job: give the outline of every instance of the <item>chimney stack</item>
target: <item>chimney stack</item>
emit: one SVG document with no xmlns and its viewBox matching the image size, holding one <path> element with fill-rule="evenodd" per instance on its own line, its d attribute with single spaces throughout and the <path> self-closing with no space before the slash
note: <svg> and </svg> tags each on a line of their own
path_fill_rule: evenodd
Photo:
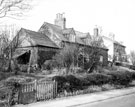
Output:
<svg viewBox="0 0 135 107">
<path fill-rule="evenodd" d="M 64 17 L 64 13 L 60 14 L 59 12 L 57 15 L 56 13 L 55 25 L 57 25 L 61 27 L 63 29 L 67 28 L 66 27 L 66 18 Z"/>
<path fill-rule="evenodd" d="M 109 38 L 114 41 L 115 39 L 115 34 L 110 32 L 109 34 Z"/>
<path fill-rule="evenodd" d="M 99 34 L 99 30 L 96 26 L 94 29 L 94 36 L 98 36 Z"/>
</svg>

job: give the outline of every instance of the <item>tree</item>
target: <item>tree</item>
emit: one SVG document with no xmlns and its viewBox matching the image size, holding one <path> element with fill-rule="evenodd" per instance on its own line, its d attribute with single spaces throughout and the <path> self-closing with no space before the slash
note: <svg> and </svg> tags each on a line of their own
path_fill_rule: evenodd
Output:
<svg viewBox="0 0 135 107">
<path fill-rule="evenodd" d="M 86 69 L 88 73 L 89 72 L 93 72 L 93 70 L 97 68 L 97 67 L 100 63 L 99 58 L 101 54 L 101 50 L 103 49 L 100 49 L 105 47 L 103 42 L 102 37 L 98 36 L 93 36 L 90 42 L 90 47 L 84 47 L 84 55 L 85 59 L 88 59 L 86 60 L 85 60 L 84 65 L 84 69 Z"/>
<path fill-rule="evenodd" d="M 66 69 L 66 73 L 68 74 L 70 70 L 71 66 L 78 66 L 78 65 L 83 68 L 89 72 L 93 71 L 96 67 L 100 64 L 99 57 L 101 54 L 101 50 L 103 49 L 100 49 L 105 47 L 103 42 L 102 38 L 98 36 L 99 37 L 94 36 L 94 38 L 93 36 L 90 42 L 90 46 L 74 46 L 70 45 L 69 47 L 69 45 L 65 46 L 62 50 L 53 57 L 53 60 L 55 60 L 57 65 L 57 67 L 62 68 L 60 67 L 65 67 Z"/>
<path fill-rule="evenodd" d="M 8 37 L 7 32 L 2 32 L 2 34 L 0 34 L 0 55 L 4 54 L 3 53 L 3 50 L 8 46 L 9 42 L 9 35 Z"/>
<path fill-rule="evenodd" d="M 2 32 L 0 35 L 0 67 L 2 70 L 5 64 L 6 66 L 6 59 L 3 57 L 5 57 L 4 54 L 4 50 L 9 44 L 9 39 L 7 38 L 9 38 L 6 32 Z"/>
<path fill-rule="evenodd" d="M 65 67 L 66 68 L 66 72 L 68 75 L 71 66 L 73 65 L 73 66 L 77 65 L 78 56 L 79 48 L 78 50 L 77 46 L 67 46 L 69 45 L 65 46 L 61 51 L 60 49 L 60 52 L 56 54 L 53 58 L 54 61 L 55 59 L 57 67 L 62 68 L 60 67 Z"/>
<path fill-rule="evenodd" d="M 32 0 L 0 0 L 0 18 L 7 17 L 11 18 L 20 17 L 24 16 L 24 13 L 31 9 L 31 6 L 32 8 L 30 1 Z"/>
<path fill-rule="evenodd" d="M 29 11 L 32 7 L 32 0 L 0 0 L 0 18 L 4 18 L 5 17 L 17 19 L 19 17 L 21 17 L 25 15 L 25 13 Z M 10 44 L 9 46 L 9 42 L 12 42 L 8 39 L 11 38 L 8 36 L 10 36 L 14 37 L 17 33 L 16 34 L 17 30 L 14 35 L 13 32 L 15 30 L 11 29 L 13 30 L 8 29 L 4 29 L 4 30 L 1 30 L 0 32 L 2 31 L 2 33 L 0 35 L 0 55 L 2 59 L 2 60 L 0 61 L 5 62 L 5 61 L 7 57 L 9 64 L 9 69 L 11 68 L 12 56 L 13 51 L 14 51 L 16 46 L 18 42 L 17 41 L 14 45 L 14 43 L 10 43 Z M 6 54 L 6 58 L 4 57 L 5 53 L 2 52 L 5 50 L 6 50 Z M 2 62 L 1 67 L 3 64 Z M 5 48 L 6 46 L 6 49 Z"/>
<path fill-rule="evenodd" d="M 133 65 L 135 65 L 135 51 L 131 51 L 130 54 L 130 59 Z"/>
<path fill-rule="evenodd" d="M 0 55 L 1 61 L 0 59 L 1 63 L 0 61 L 0 67 L 3 68 L 8 65 L 8 67 L 11 71 L 11 61 L 13 52 L 15 49 L 17 45 L 18 44 L 13 43 L 15 44 L 11 43 L 10 36 L 13 37 L 17 34 L 18 30 L 16 29 L 14 25 L 8 26 L 5 25 L 3 28 L 1 26 L 0 39 L 0 48 L 1 52 L 0 50 Z"/>
</svg>

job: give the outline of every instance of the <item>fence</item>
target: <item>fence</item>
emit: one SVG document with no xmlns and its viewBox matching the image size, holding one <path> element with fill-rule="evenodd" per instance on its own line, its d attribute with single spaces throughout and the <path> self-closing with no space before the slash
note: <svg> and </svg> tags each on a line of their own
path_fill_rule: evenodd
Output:
<svg viewBox="0 0 135 107">
<path fill-rule="evenodd" d="M 19 92 L 19 100 L 18 102 L 22 104 L 26 104 L 36 102 L 34 101 L 48 100 L 56 98 L 60 98 L 64 97 L 73 96 L 77 95 L 90 93 L 103 91 L 113 89 L 115 89 L 115 87 L 110 85 L 96 86 L 92 85 L 94 86 L 85 87 L 81 90 L 76 90 L 67 92 L 66 90 L 63 90 L 63 92 L 57 93 L 57 82 L 53 81 L 35 81 L 31 83 L 23 84 L 22 83 L 21 88 Z"/>
<path fill-rule="evenodd" d="M 21 103 L 26 104 L 41 100 L 47 100 L 55 98 L 57 94 L 57 82 L 53 81 L 35 81 L 31 83 L 29 83 L 21 84 L 21 88 L 19 92 L 19 96 L 18 100 L 20 100 L 17 102 Z"/>
</svg>

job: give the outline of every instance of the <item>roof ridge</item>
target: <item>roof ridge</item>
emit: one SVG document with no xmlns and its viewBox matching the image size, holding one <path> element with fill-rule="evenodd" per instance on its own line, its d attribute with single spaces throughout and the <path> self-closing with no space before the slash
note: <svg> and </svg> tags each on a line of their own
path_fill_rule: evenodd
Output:
<svg viewBox="0 0 135 107">
<path fill-rule="evenodd" d="M 53 26 L 61 28 L 61 27 L 55 24 L 50 23 L 46 22 L 43 23 L 49 24 Z"/>
<path fill-rule="evenodd" d="M 114 44 L 115 43 L 116 43 L 122 46 L 126 46 L 122 44 L 118 41 L 114 40 Z M 104 37 L 112 41 L 113 41 L 112 39 L 106 36 L 101 36 Z"/>
<path fill-rule="evenodd" d="M 20 29 L 27 31 L 25 32 L 30 33 L 31 32 L 35 33 L 46 36 L 46 35 L 41 33 L 37 31 L 32 30 L 23 28 Z"/>
<path fill-rule="evenodd" d="M 75 30 L 75 31 L 78 32 L 83 33 L 85 33 L 77 30 Z M 85 32 L 88 33 L 90 32 Z"/>
</svg>

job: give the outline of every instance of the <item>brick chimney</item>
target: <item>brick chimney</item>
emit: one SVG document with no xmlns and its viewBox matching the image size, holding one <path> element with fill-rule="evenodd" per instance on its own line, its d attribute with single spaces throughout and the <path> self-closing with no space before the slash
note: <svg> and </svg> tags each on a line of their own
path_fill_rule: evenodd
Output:
<svg viewBox="0 0 135 107">
<path fill-rule="evenodd" d="M 64 17 L 64 13 L 60 14 L 59 12 L 57 15 L 56 13 L 56 18 L 54 23 L 56 24 L 54 25 L 57 25 L 61 27 L 63 29 L 67 28 L 66 27 L 66 18 Z"/>
<path fill-rule="evenodd" d="M 94 29 L 94 36 L 98 36 L 99 34 L 99 30 L 96 26 Z"/>
</svg>

